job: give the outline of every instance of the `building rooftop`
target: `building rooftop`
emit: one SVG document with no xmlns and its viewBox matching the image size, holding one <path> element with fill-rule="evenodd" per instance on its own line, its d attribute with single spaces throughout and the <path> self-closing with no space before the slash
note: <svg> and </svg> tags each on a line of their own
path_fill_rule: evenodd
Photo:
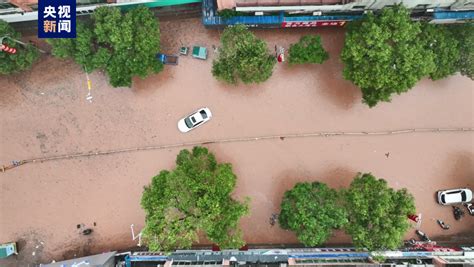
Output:
<svg viewBox="0 0 474 267">
<path fill-rule="evenodd" d="M 23 10 L 28 12 L 36 9 L 38 4 L 38 0 L 0 0 L 0 4 L 10 4 L 17 7 L 22 9 Z M 115 0 L 111 1 L 103 0 L 76 0 L 76 3 L 78 6 L 83 5 L 99 4 L 103 3 L 128 2 L 127 0 Z"/>
<path fill-rule="evenodd" d="M 259 6 L 294 6 L 315 5 L 330 5 L 345 4 L 356 1 L 354 0 L 216 0 L 218 5 L 218 9 L 228 9 L 236 7 Z"/>
</svg>

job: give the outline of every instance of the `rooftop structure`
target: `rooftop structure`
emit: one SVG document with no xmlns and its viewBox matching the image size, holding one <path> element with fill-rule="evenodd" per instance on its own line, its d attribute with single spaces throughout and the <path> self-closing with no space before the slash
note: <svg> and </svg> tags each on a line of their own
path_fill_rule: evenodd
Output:
<svg viewBox="0 0 474 267">
<path fill-rule="evenodd" d="M 313 5 L 326 5 L 345 4 L 350 2 L 354 2 L 356 0 L 217 0 L 217 2 L 219 9 L 229 9 L 237 7 L 262 6 L 292 6 Z"/>
<path fill-rule="evenodd" d="M 143 5 L 150 8 L 172 6 L 174 6 L 195 3 L 200 3 L 202 0 L 76 0 L 76 15 L 78 16 L 91 14 L 96 8 L 103 6 L 116 6 L 125 9 L 138 5 Z M 10 23 L 18 22 L 33 21 L 38 20 L 38 0 L 0 0 L 0 19 L 4 20 Z"/>
<path fill-rule="evenodd" d="M 234 8 L 238 11 L 250 10 L 250 7 L 280 7 L 280 11 L 286 7 L 299 7 L 303 10 L 337 10 L 341 11 L 346 10 L 360 9 L 367 10 L 377 10 L 388 6 L 392 6 L 401 3 L 409 9 L 427 9 L 440 8 L 454 10 L 474 10 L 474 1 L 466 0 L 437 0 L 433 1 L 419 0 L 404 1 L 390 0 L 217 0 L 217 6 L 219 10 Z"/>
<path fill-rule="evenodd" d="M 378 12 L 384 8 L 393 6 L 397 4 L 402 4 L 411 11 L 413 20 L 423 20 L 432 23 L 458 23 L 474 20 L 474 0 L 439 0 L 435 1 L 417 0 L 406 1 L 388 0 L 203 0 L 203 24 L 208 27 L 222 27 L 227 25 L 244 24 L 250 27 L 275 28 L 311 27 L 330 26 L 344 26 L 346 22 L 362 18 L 368 12 Z M 218 13 L 226 8 L 236 11 L 233 17 L 223 19 Z"/>
<path fill-rule="evenodd" d="M 434 251 L 415 250 L 383 251 L 376 252 L 358 251 L 352 248 L 317 248 L 271 249 L 229 250 L 220 251 L 204 250 L 178 250 L 168 255 L 151 252 L 138 252 L 117 254 L 113 252 L 43 265 L 42 267 L 76 266 L 80 263 L 101 267 L 118 266 L 129 267 L 182 266 L 273 266 L 277 267 L 298 266 L 411 266 L 445 266 L 449 264 L 474 264 L 474 247 L 464 247 L 460 249 L 449 249 Z M 374 261 L 374 255 L 382 256 L 383 262 Z M 111 265 L 113 256 L 115 256 L 115 265 Z"/>
</svg>

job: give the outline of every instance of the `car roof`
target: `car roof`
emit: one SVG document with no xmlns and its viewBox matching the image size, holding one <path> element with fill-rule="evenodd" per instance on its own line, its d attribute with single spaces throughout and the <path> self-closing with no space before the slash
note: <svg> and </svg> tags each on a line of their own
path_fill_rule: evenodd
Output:
<svg viewBox="0 0 474 267">
<path fill-rule="evenodd" d="M 453 190 L 453 191 L 445 193 L 445 199 L 446 203 L 460 202 L 462 201 L 461 196 L 461 191 Z"/>
<path fill-rule="evenodd" d="M 472 199 L 472 192 L 470 189 L 466 188 L 457 188 L 455 189 L 451 189 L 443 191 L 442 194 L 443 194 L 445 198 L 445 202 L 448 203 L 461 202 L 465 201 L 470 202 Z M 460 195 L 464 192 L 466 199 L 462 199 L 462 195 Z"/>
<path fill-rule="evenodd" d="M 198 121 L 195 122 L 199 122 L 203 120 L 204 120 L 203 116 L 201 115 L 199 111 L 195 113 L 190 116 L 191 117 L 196 117 L 194 118 Z"/>
</svg>

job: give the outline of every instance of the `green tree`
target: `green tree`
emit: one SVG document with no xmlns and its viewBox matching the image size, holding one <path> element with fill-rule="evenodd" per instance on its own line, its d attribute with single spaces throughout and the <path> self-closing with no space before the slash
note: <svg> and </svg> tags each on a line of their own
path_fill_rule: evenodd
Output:
<svg viewBox="0 0 474 267">
<path fill-rule="evenodd" d="M 218 79 L 232 84 L 236 84 L 239 77 L 244 83 L 259 83 L 267 80 L 272 74 L 273 68 L 276 62 L 274 56 L 269 54 L 266 43 L 258 38 L 243 25 L 237 25 L 226 28 L 223 33 L 221 39 L 221 46 L 219 50 L 218 59 L 213 61 L 212 74 Z"/>
<path fill-rule="evenodd" d="M 152 12 L 148 8 L 140 6 L 124 14 L 117 7 L 101 7 L 95 10 L 90 23 L 77 23 L 77 39 L 51 39 L 47 41 L 53 46 L 52 54 L 61 58 L 71 58 L 85 68 L 88 73 L 96 69 L 102 69 L 106 71 L 110 79 L 111 85 L 115 87 L 124 86 L 130 87 L 134 76 L 144 78 L 153 73 L 157 73 L 163 69 L 162 63 L 157 60 L 155 56 L 160 50 L 160 35 L 158 23 Z"/>
<path fill-rule="evenodd" d="M 426 49 L 431 50 L 434 56 L 435 68 L 429 75 L 432 80 L 438 80 L 454 74 L 459 70 L 459 64 L 460 54 L 459 43 L 447 26 L 443 25 L 437 25 L 425 23 L 422 28 L 422 32 L 421 39 L 425 41 Z"/>
<path fill-rule="evenodd" d="M 11 38 L 16 39 L 21 39 L 21 34 L 17 32 L 5 21 L 0 19 L 0 38 L 6 36 L 11 37 L 3 39 L 3 44 L 13 48 L 17 49 L 17 53 L 13 54 L 2 51 L 0 51 L 0 74 L 9 74 L 25 70 L 29 68 L 39 57 L 39 54 L 36 48 L 30 45 L 22 46 L 12 40 Z"/>
<path fill-rule="evenodd" d="M 244 244 L 241 231 L 238 227 L 239 218 L 248 213 L 248 204 L 239 202 L 231 198 L 231 194 L 236 184 L 236 177 L 232 170 L 231 163 L 217 163 L 214 155 L 205 148 L 201 147 L 194 147 L 192 151 L 182 150 L 177 157 L 175 169 L 171 171 L 163 170 L 157 176 L 153 177 L 151 184 L 144 188 L 141 204 L 146 214 L 146 224 L 143 232 L 143 236 L 151 251 L 168 251 L 178 248 L 190 248 L 193 243 L 198 241 L 198 231 L 206 234 L 208 239 L 223 248 L 239 248 Z"/>
<path fill-rule="evenodd" d="M 452 32 L 459 43 L 460 53 L 460 57 L 457 63 L 459 70 L 461 74 L 468 77 L 474 81 L 474 23 L 470 22 L 469 23 L 450 25 L 449 27 L 449 31 Z"/>
<path fill-rule="evenodd" d="M 316 35 L 307 35 L 300 38 L 299 42 L 291 45 L 289 51 L 289 64 L 296 64 L 315 63 L 320 64 L 329 58 L 329 54 L 325 51 L 322 45 L 320 36 Z"/>
<path fill-rule="evenodd" d="M 401 245 L 404 235 L 410 226 L 406 216 L 415 213 L 414 197 L 408 193 L 406 189 L 396 190 L 388 187 L 387 182 L 382 179 L 378 179 L 369 173 L 357 175 L 345 193 L 346 203 L 346 208 L 348 215 L 349 222 L 346 226 L 346 232 L 351 235 L 354 245 L 359 248 L 366 248 L 370 250 L 385 249 L 396 249 Z"/>
<path fill-rule="evenodd" d="M 322 244 L 330 237 L 332 229 L 339 229 L 347 223 L 347 217 L 345 209 L 342 207 L 339 196 L 336 190 L 330 188 L 324 184 L 319 182 L 307 183 L 309 182 L 295 184 L 294 188 L 285 192 L 281 206 L 281 211 L 279 217 L 279 223 L 282 228 L 294 231 L 298 238 L 298 240 L 306 246 L 314 246 Z"/>
<path fill-rule="evenodd" d="M 220 10 L 217 12 L 218 16 L 222 17 L 224 19 L 229 19 L 236 16 L 244 16 L 248 15 L 244 12 L 234 11 L 236 10 L 230 9 L 222 9 L 224 10 Z"/>
<path fill-rule="evenodd" d="M 363 101 L 371 107 L 375 106 L 378 102 L 383 101 L 389 102 L 393 93 L 400 94 L 409 90 L 422 78 L 433 72 L 435 67 L 433 51 L 425 49 L 424 41 L 420 39 L 421 27 L 419 22 L 413 22 L 410 18 L 408 10 L 399 5 L 392 8 L 385 8 L 378 17 L 370 13 L 362 20 L 349 23 L 346 35 L 345 42 L 341 57 L 345 65 L 343 72 L 344 78 L 351 81 L 362 89 Z"/>
</svg>

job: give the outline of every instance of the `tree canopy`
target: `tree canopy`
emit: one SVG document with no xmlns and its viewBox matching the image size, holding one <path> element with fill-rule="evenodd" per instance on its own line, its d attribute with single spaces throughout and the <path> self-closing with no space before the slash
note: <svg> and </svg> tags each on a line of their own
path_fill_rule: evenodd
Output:
<svg viewBox="0 0 474 267">
<path fill-rule="evenodd" d="M 204 147 L 194 147 L 192 151 L 182 150 L 176 158 L 176 167 L 173 171 L 164 170 L 152 179 L 152 183 L 144 188 L 141 204 L 146 214 L 146 224 L 142 234 L 151 251 L 168 251 L 178 248 L 183 249 L 191 247 L 192 243 L 198 241 L 198 232 L 206 233 L 208 239 L 223 248 L 238 248 L 244 245 L 241 231 L 238 227 L 239 218 L 248 213 L 248 204 L 239 202 L 231 198 L 231 194 L 236 184 L 236 177 L 232 170 L 231 163 L 217 163 L 215 156 Z"/>
<path fill-rule="evenodd" d="M 39 58 L 39 54 L 37 49 L 30 45 L 25 45 L 27 46 L 20 45 L 9 38 L 5 38 L 2 43 L 18 50 L 15 54 L 8 53 L 4 51 L 0 51 L 0 74 L 9 74 L 25 70 L 31 67 L 32 64 Z M 5 21 L 0 19 L 0 37 L 8 36 L 14 39 L 21 39 L 21 34 L 17 32 Z"/>
<path fill-rule="evenodd" d="M 124 86 L 130 87 L 132 83 L 132 77 L 137 76 L 144 78 L 150 74 L 160 72 L 163 68 L 162 62 L 157 61 L 155 55 L 160 51 L 160 35 L 158 23 L 152 12 L 148 8 L 140 6 L 124 14 L 117 7 L 101 7 L 96 9 L 91 17 L 91 23 L 77 23 L 77 39 L 51 39 L 47 41 L 53 46 L 52 54 L 61 58 L 71 58 L 85 68 L 88 73 L 96 69 L 102 69 L 106 71 L 110 79 L 111 85 L 115 87 Z"/>
<path fill-rule="evenodd" d="M 378 179 L 369 173 L 364 174 L 360 174 L 354 179 L 349 188 L 345 193 L 346 207 L 349 221 L 345 228 L 347 233 L 351 235 L 354 245 L 359 248 L 366 248 L 370 250 L 385 249 L 393 249 L 398 248 L 401 244 L 405 233 L 409 229 L 410 225 L 407 219 L 407 215 L 415 213 L 414 197 L 408 193 L 406 189 L 396 190 L 389 188 L 386 181 L 382 179 Z"/>
<path fill-rule="evenodd" d="M 433 51 L 435 67 L 429 75 L 432 80 L 436 80 L 444 78 L 454 74 L 459 71 L 460 48 L 459 43 L 452 32 L 448 28 L 446 25 L 438 25 L 425 23 L 422 28 L 422 33 L 420 38 L 426 42 L 426 49 Z"/>
<path fill-rule="evenodd" d="M 425 42 L 420 38 L 421 26 L 419 22 L 413 22 L 410 18 L 408 10 L 400 5 L 390 8 L 385 8 L 379 16 L 370 13 L 361 20 L 348 23 L 344 47 L 341 56 L 345 66 L 343 72 L 345 78 L 361 88 L 363 96 L 363 101 L 371 107 L 375 106 L 379 101 L 391 101 L 391 95 L 395 93 L 400 94 L 407 91 L 415 85 L 417 81 L 433 72 L 435 68 L 433 51 L 425 48 Z"/>
<path fill-rule="evenodd" d="M 454 34 L 454 37 L 458 40 L 459 44 L 460 53 L 460 57 L 457 63 L 459 70 L 461 74 L 468 77 L 474 81 L 474 22 L 468 22 L 470 23 L 456 24 L 448 26 L 448 31 Z"/>
<path fill-rule="evenodd" d="M 289 51 L 289 64 L 296 64 L 315 63 L 320 64 L 329 58 L 329 54 L 325 51 L 321 43 L 321 37 L 318 35 L 306 35 L 302 36 L 299 42 L 291 45 Z"/>
<path fill-rule="evenodd" d="M 341 199 L 336 190 L 330 188 L 324 184 L 319 182 L 307 183 L 297 183 L 292 189 L 285 192 L 281 206 L 281 211 L 279 217 L 279 223 L 282 228 L 294 231 L 299 241 L 307 246 L 314 246 L 322 244 L 330 237 L 332 229 L 339 229 L 347 223 L 347 217 L 345 209 L 342 207 Z"/>
<path fill-rule="evenodd" d="M 213 61 L 212 74 L 218 79 L 231 84 L 236 84 L 239 79 L 246 84 L 251 83 L 259 83 L 267 80 L 271 75 L 276 61 L 273 55 L 269 54 L 267 46 L 265 42 L 259 39 L 243 25 L 234 25 L 236 26 L 227 27 L 224 31 L 221 38 L 221 45 L 217 59 Z"/>
</svg>

